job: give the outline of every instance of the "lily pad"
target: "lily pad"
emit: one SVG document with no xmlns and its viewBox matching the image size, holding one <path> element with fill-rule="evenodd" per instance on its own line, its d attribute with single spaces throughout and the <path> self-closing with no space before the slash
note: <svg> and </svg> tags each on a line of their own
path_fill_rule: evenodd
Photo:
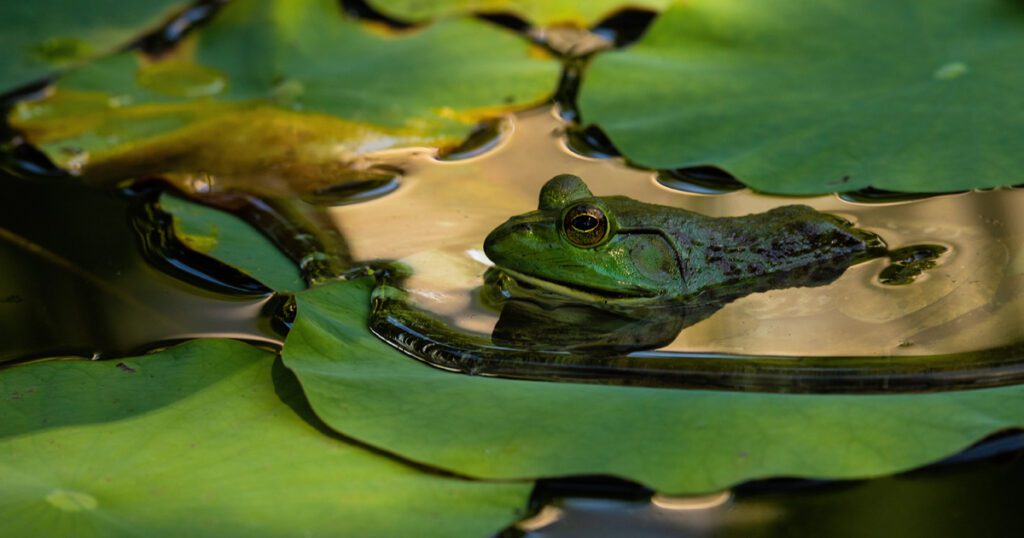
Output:
<svg viewBox="0 0 1024 538">
<path fill-rule="evenodd" d="M 395 350 L 365 329 L 372 283 L 365 279 L 313 288 L 298 295 L 298 315 L 284 346 L 284 363 L 296 373 L 315 412 L 333 428 L 359 440 L 421 462 L 481 478 L 530 478 L 548 476 L 607 474 L 636 480 L 667 493 L 693 493 L 719 490 L 747 480 L 770 477 L 855 478 L 884 475 L 930 463 L 960 450 L 994 431 L 1024 426 L 1024 386 L 939 393 L 880 395 L 823 395 L 723 392 L 526 381 L 468 376 L 431 368 Z"/>
<path fill-rule="evenodd" d="M 164 194 L 160 199 L 160 208 L 173 216 L 173 228 L 176 236 L 191 249 L 214 258 L 235 268 L 263 283 L 275 291 L 288 293 L 305 289 L 305 284 L 297 266 L 275 247 L 268 238 L 237 217 L 228 213 L 190 202 L 176 196 Z"/>
<path fill-rule="evenodd" d="M 621 9 L 628 8 L 641 8 L 660 10 L 670 4 L 673 0 L 596 0 L 592 1 L 580 0 L 451 0 L 435 1 L 413 0 L 370 0 L 371 4 L 385 14 L 404 21 L 419 21 L 468 13 L 512 13 L 523 17 L 536 25 L 547 26 L 558 24 L 568 24 L 582 26 L 588 26 Z"/>
<path fill-rule="evenodd" d="M 585 123 L 599 126 L 628 159 L 643 166 L 661 169 L 708 165 L 720 166 L 754 189 L 778 194 L 806 194 L 853 190 L 869 186 L 896 191 L 923 192 L 951 191 L 1021 183 L 1024 157 L 1017 142 L 1024 134 L 1024 75 L 1019 68 L 1019 51 L 1024 49 L 1024 11 L 1018 3 L 1001 0 L 913 2 L 818 0 L 784 0 L 769 3 L 752 0 L 694 0 L 668 8 L 637 44 L 627 50 L 599 55 L 583 78 L 579 107 Z"/>
<path fill-rule="evenodd" d="M 139 175 L 161 173 L 205 180 L 201 183 L 224 191 L 245 183 L 279 191 L 314 189 L 350 180 L 368 166 L 365 154 L 396 147 L 452 144 L 464 138 L 481 119 L 542 101 L 555 89 L 560 66 L 517 35 L 485 22 L 468 18 L 445 21 L 415 31 L 395 32 L 345 18 L 335 0 L 241 0 L 227 4 L 208 26 L 190 35 L 171 52 L 155 60 L 130 51 L 90 64 L 63 77 L 50 97 L 22 104 L 11 113 L 10 121 L 61 166 L 97 182 L 114 182 Z"/>
<path fill-rule="evenodd" d="M 431 474 L 327 434 L 308 408 L 293 375 L 275 364 L 275 355 L 235 341 L 195 341 L 159 353 L 116 361 L 51 361 L 20 366 L 0 373 L 0 512 L 6 534 L 22 536 L 365 536 L 369 535 L 482 536 L 496 532 L 522 515 L 531 484 L 482 483 Z"/>
<path fill-rule="evenodd" d="M 85 2 L 74 0 L 43 0 L 36 2 L 6 2 L 0 17 L 0 50 L 5 51 L 0 61 L 0 93 L 42 78 L 61 68 L 77 64 L 110 51 L 153 29 L 190 3 L 182 0 L 133 0 L 129 2 L 118 0 L 100 0 Z"/>
</svg>

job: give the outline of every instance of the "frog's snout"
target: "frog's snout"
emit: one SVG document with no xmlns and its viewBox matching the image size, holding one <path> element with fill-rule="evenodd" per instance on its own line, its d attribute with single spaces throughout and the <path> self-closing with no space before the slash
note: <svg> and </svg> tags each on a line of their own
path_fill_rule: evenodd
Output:
<svg viewBox="0 0 1024 538">
<path fill-rule="evenodd" d="M 485 239 L 483 247 L 485 253 L 490 260 L 497 265 L 502 265 L 507 262 L 510 254 L 515 251 L 513 243 L 517 242 L 514 238 L 520 233 L 530 233 L 529 224 L 527 223 L 516 222 L 516 219 L 510 219 L 489 233 Z"/>
<path fill-rule="evenodd" d="M 483 240 L 483 253 L 497 265 L 528 273 L 527 268 L 537 263 L 536 255 L 551 248 L 553 244 L 557 244 L 558 236 L 551 224 L 551 219 L 544 214 L 529 213 L 512 217 L 499 226 Z"/>
</svg>

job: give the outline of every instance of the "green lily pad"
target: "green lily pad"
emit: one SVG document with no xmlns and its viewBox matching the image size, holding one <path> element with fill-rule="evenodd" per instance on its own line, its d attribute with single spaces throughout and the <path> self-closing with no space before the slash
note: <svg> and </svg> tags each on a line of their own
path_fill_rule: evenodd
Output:
<svg viewBox="0 0 1024 538">
<path fill-rule="evenodd" d="M 190 202 L 178 197 L 164 194 L 160 199 L 160 208 L 173 216 L 173 226 L 175 234 L 184 244 L 193 250 L 212 257 L 249 275 L 275 291 L 289 293 L 305 289 L 305 283 L 296 265 L 275 247 L 268 238 L 237 217 L 228 213 Z"/>
<path fill-rule="evenodd" d="M 372 283 L 366 279 L 313 288 L 298 295 L 298 316 L 284 346 L 284 363 L 296 373 L 315 412 L 331 427 L 351 437 L 420 462 L 483 478 L 517 478 L 587 474 L 608 474 L 636 480 L 670 494 L 716 491 L 750 479 L 773 477 L 856 478 L 884 475 L 929 463 L 956 452 L 995 431 L 1024 426 L 1024 386 L 939 393 L 888 395 L 818 395 L 723 392 L 526 381 L 468 376 L 435 369 L 406 356 L 375 337 L 365 328 Z"/>
<path fill-rule="evenodd" d="M 595 0 L 591 1 L 581 0 L 451 0 L 435 1 L 413 0 L 370 0 L 371 4 L 385 14 L 404 21 L 419 21 L 468 13 L 510 13 L 518 15 L 537 25 L 546 26 L 557 24 L 571 24 L 581 26 L 587 26 L 596 22 L 620 9 L 629 8 L 643 8 L 659 10 L 670 4 L 673 0 Z"/>
<path fill-rule="evenodd" d="M 658 170 L 711 164 L 724 169 L 755 189 L 778 194 L 809 194 L 852 190 L 870 186 L 897 191 L 924 192 L 951 191 L 1020 183 L 1024 157 L 1017 142 L 1024 134 L 1024 75 L 1018 65 L 1024 47 L 1024 11 L 1017 3 L 1000 0 L 913 2 L 818 0 L 696 0 L 672 6 L 656 20 L 641 41 L 627 50 L 599 55 L 583 78 L 579 107 L 584 123 L 599 125 L 628 160 Z"/>
<path fill-rule="evenodd" d="M 466 136 L 481 119 L 542 101 L 555 89 L 560 65 L 516 34 L 485 22 L 468 18 L 445 21 L 415 31 L 396 32 L 344 18 L 336 0 L 238 0 L 223 8 L 209 25 L 190 35 L 173 52 L 154 60 L 132 52 L 112 56 L 65 75 L 48 98 L 19 105 L 12 113 L 9 121 L 60 165 L 95 182 L 114 182 L 139 175 L 160 173 L 178 177 L 185 189 L 197 176 L 218 190 L 259 184 L 275 192 L 314 189 L 347 181 L 366 168 L 365 154 L 396 147 L 454 144 Z"/>
<path fill-rule="evenodd" d="M 520 516 L 532 485 L 481 483 L 430 474 L 325 433 L 310 411 L 292 374 L 275 364 L 275 355 L 235 341 L 195 341 L 159 353 L 116 361 L 51 361 L 20 366 L 0 372 L 0 512 L 6 534 L 14 536 L 482 536 L 496 532 Z"/>
<path fill-rule="evenodd" d="M 182 0 L 100 0 L 85 2 L 74 0 L 43 0 L 39 2 L 6 2 L 0 15 L 0 50 L 5 51 L 0 61 L 0 93 L 45 77 L 58 69 L 73 65 L 108 52 L 153 29 L 190 3 Z"/>
</svg>

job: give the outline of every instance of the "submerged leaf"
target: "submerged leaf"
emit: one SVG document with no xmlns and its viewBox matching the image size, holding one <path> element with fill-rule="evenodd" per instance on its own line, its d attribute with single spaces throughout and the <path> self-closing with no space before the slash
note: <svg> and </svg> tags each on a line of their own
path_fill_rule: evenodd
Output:
<svg viewBox="0 0 1024 538">
<path fill-rule="evenodd" d="M 630 1 L 616 0 L 450 0 L 434 1 L 412 0 L 371 0 L 370 3 L 386 14 L 405 21 L 416 21 L 468 13 L 510 13 L 520 16 L 537 25 L 571 24 L 581 26 L 588 26 L 621 9 L 634 8 L 661 9 L 670 4 L 673 0 L 634 0 Z"/>
<path fill-rule="evenodd" d="M 394 33 L 343 18 L 335 0 L 239 0 L 222 9 L 214 21 L 185 40 L 175 51 L 158 59 L 145 58 L 132 51 L 113 56 L 66 75 L 45 100 L 21 103 L 9 120 L 59 164 L 93 181 L 110 182 L 145 174 L 176 174 L 185 186 L 193 176 L 212 176 L 214 188 L 229 189 L 243 182 L 276 192 L 314 189 L 360 176 L 367 153 L 396 147 L 451 144 L 463 138 L 484 117 L 541 101 L 553 90 L 558 77 L 558 62 L 537 55 L 526 40 L 490 24 L 470 19 L 446 21 L 415 31 Z"/>
<path fill-rule="evenodd" d="M 252 277 L 278 292 L 295 292 L 305 288 L 305 284 L 296 265 L 277 249 L 270 240 L 239 218 L 228 213 L 193 203 L 171 195 L 163 195 L 160 200 L 160 208 L 173 216 L 173 229 L 178 238 L 191 249 L 214 258 L 235 268 Z"/>
<path fill-rule="evenodd" d="M 93 0 L 86 2 L 78 0 L 43 0 L 31 2 L 5 2 L 0 12 L 0 50 L 4 51 L 0 61 L 0 94 L 42 78 L 61 68 L 77 64 L 126 44 L 131 38 L 140 36 L 189 4 L 183 0 Z"/>
<path fill-rule="evenodd" d="M 1019 2 L 999 0 L 920 2 L 805 0 L 762 2 L 754 0 L 696 0 L 675 5 L 658 18 L 639 43 L 625 51 L 604 54 L 595 59 L 583 80 L 579 106 L 584 122 L 600 126 L 628 159 L 646 167 L 664 169 L 709 165 L 721 167 L 757 190 L 782 194 L 806 194 L 853 190 L 869 186 L 896 191 L 937 192 L 1020 183 L 1024 157 L 1017 142 L 1024 134 L 1024 74 L 1019 67 L 1024 41 L 1024 11 Z"/>
<path fill-rule="evenodd" d="M 315 412 L 331 427 L 357 439 L 409 458 L 476 477 L 499 478 L 608 474 L 636 480 L 668 493 L 691 493 L 717 490 L 751 479 L 769 477 L 857 478 L 886 474 L 930 463 L 960 450 L 994 431 L 1024 426 L 1024 386 L 936 393 L 885 395 L 823 395 L 722 392 L 512 380 L 468 376 L 431 368 L 395 350 L 366 330 L 371 283 L 366 279 L 314 288 L 298 295 L 298 315 L 284 347 L 285 364 L 296 373 Z"/>
<path fill-rule="evenodd" d="M 312 415 L 292 374 L 274 364 L 275 356 L 237 341 L 194 341 L 156 354 L 116 361 L 50 361 L 11 368 L 0 373 L 0 511 L 5 534 L 20 536 L 412 536 L 486 536 L 513 522 L 525 507 L 531 484 L 482 483 L 430 474 L 326 434 Z"/>
</svg>

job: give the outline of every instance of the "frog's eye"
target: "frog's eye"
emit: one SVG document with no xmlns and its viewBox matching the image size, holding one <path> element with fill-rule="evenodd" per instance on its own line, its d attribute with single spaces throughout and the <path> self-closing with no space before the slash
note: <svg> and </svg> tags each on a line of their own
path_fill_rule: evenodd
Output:
<svg viewBox="0 0 1024 538">
<path fill-rule="evenodd" d="M 605 240 L 609 233 L 608 219 L 601 208 L 588 204 L 580 204 L 569 209 L 565 214 L 563 220 L 563 230 L 570 242 L 581 247 L 590 247 L 597 246 Z"/>
</svg>

